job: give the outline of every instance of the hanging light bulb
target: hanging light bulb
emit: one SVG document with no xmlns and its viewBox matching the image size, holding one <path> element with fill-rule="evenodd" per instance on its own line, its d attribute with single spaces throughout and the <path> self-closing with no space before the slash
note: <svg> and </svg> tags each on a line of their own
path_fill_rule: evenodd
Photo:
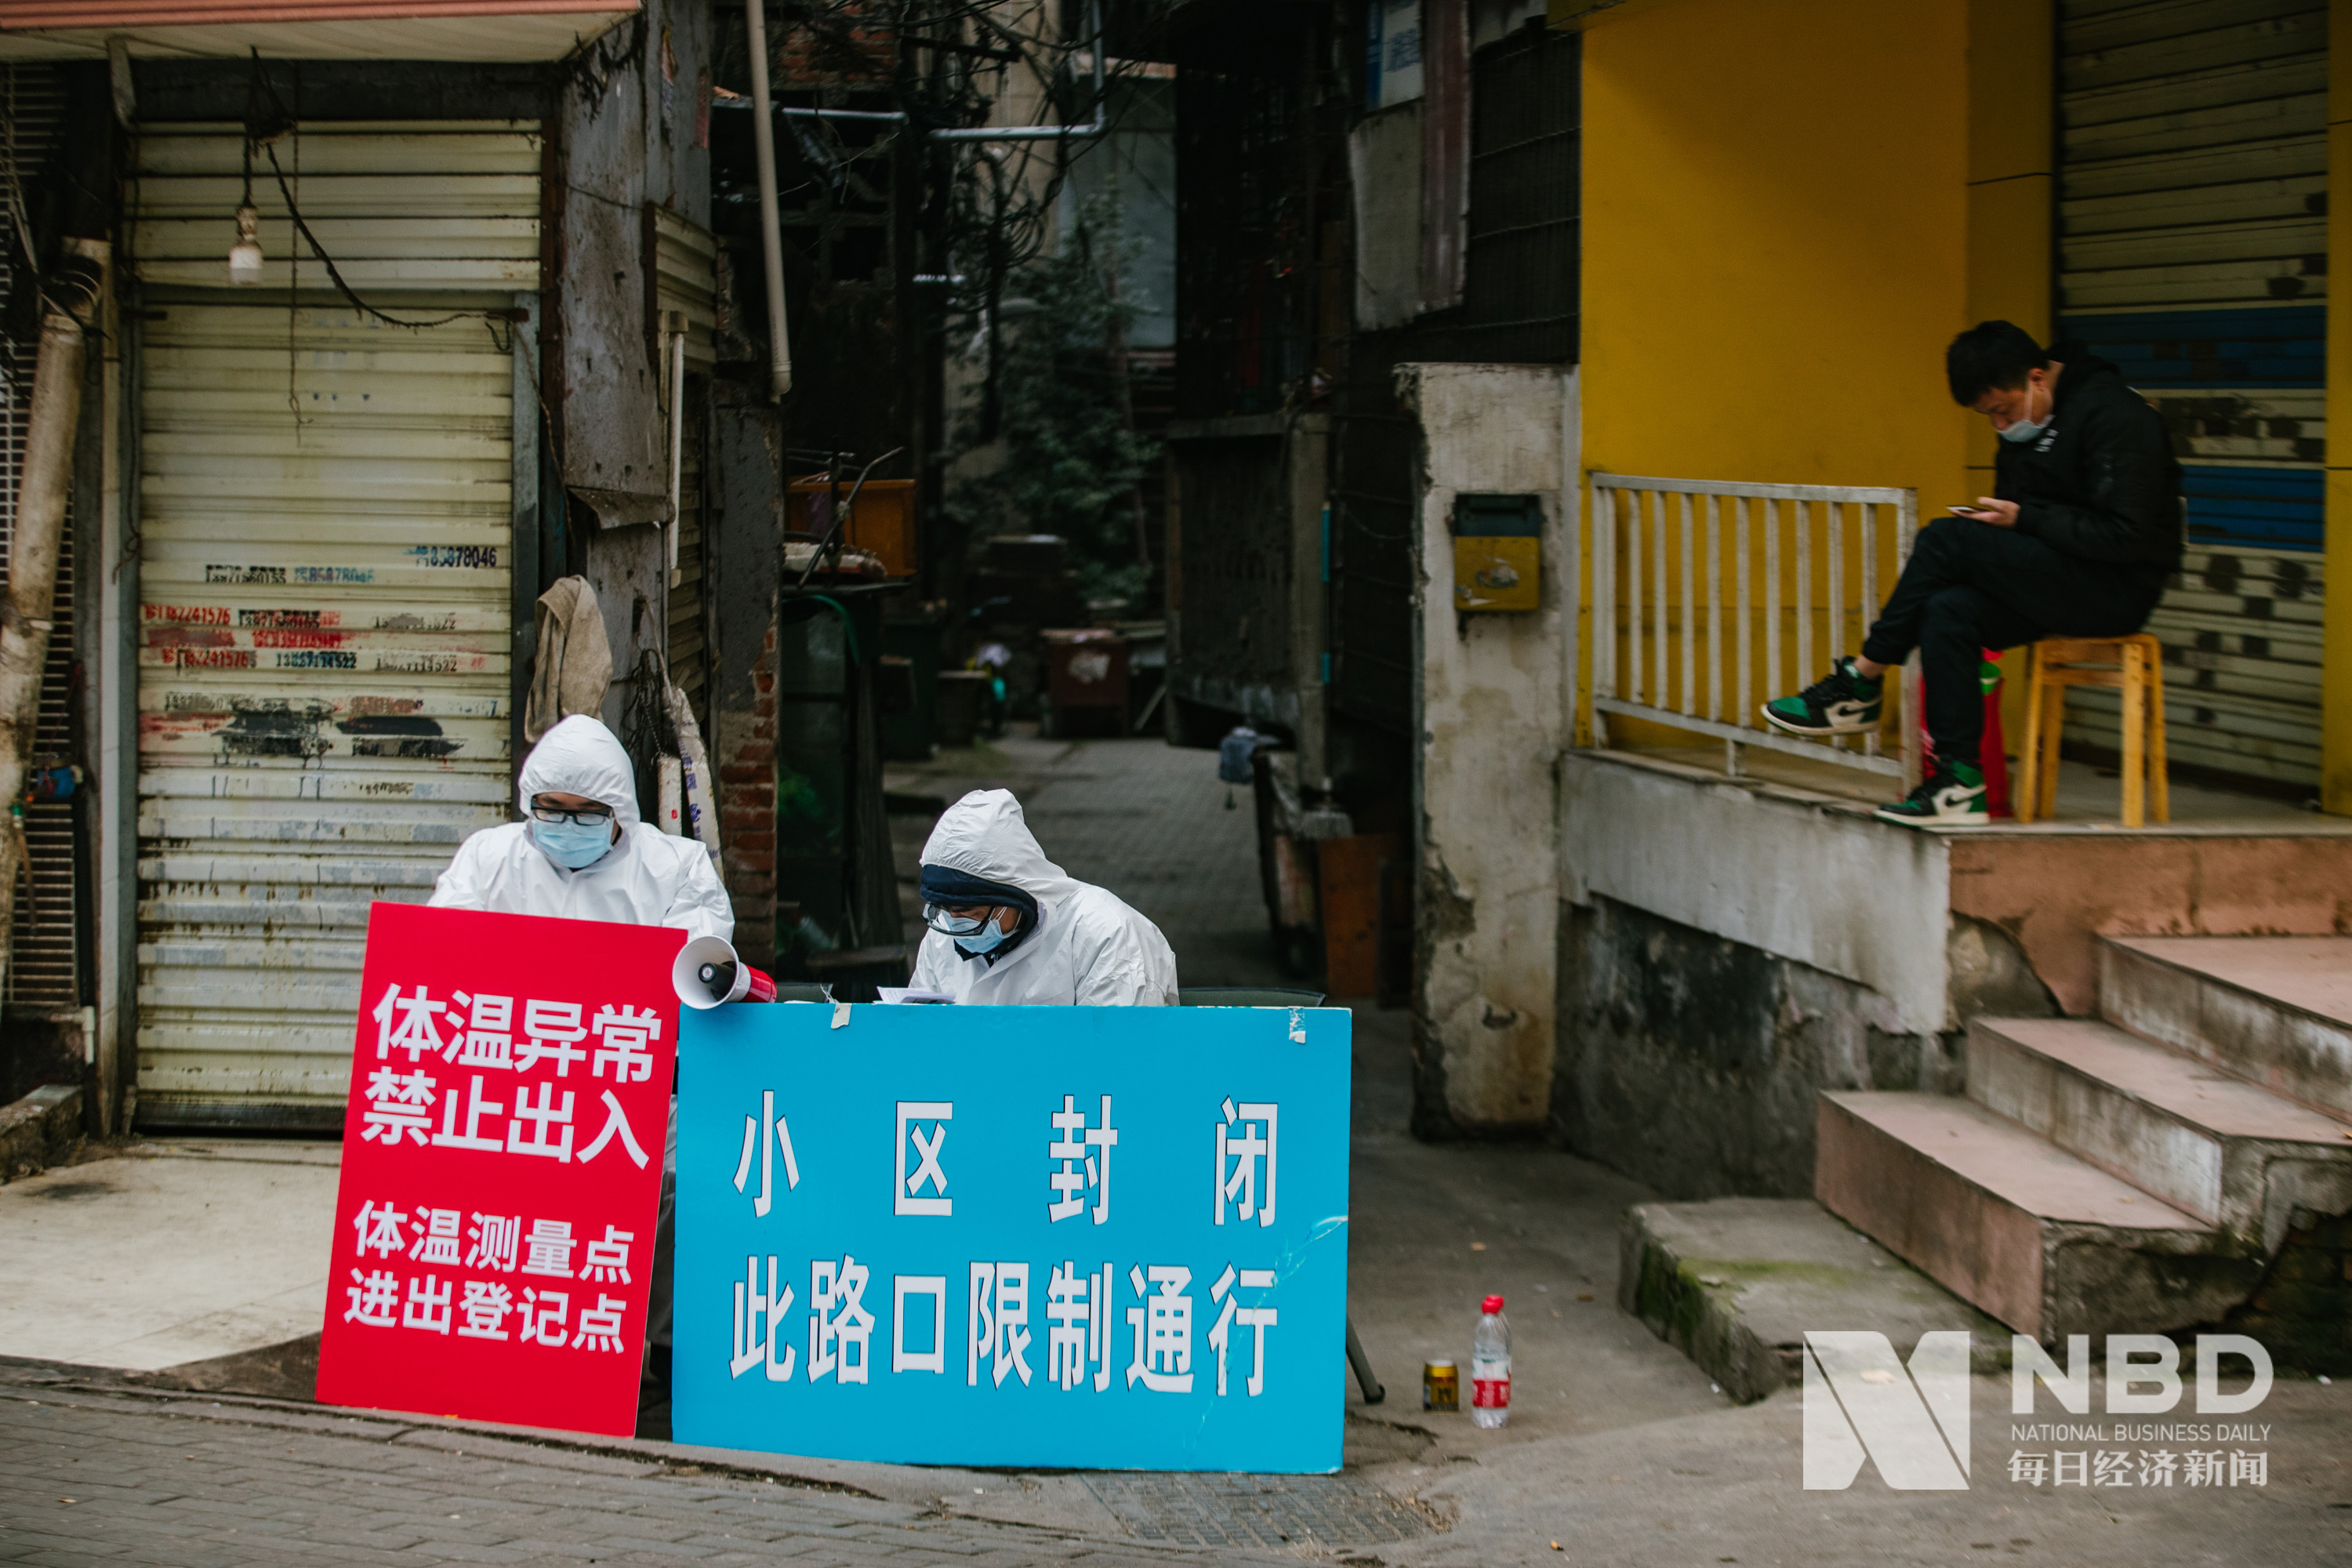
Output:
<svg viewBox="0 0 2352 1568">
<path fill-rule="evenodd" d="M 248 203 L 236 209 L 238 240 L 229 252 L 228 268 L 230 281 L 236 285 L 257 285 L 263 279 L 264 257 L 257 239 L 258 211 Z"/>
</svg>

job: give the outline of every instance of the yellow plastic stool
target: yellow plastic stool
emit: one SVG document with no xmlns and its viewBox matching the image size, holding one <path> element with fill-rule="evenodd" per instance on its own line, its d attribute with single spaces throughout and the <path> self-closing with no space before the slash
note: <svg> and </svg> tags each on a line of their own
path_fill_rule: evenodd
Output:
<svg viewBox="0 0 2352 1568">
<path fill-rule="evenodd" d="M 2080 686 L 2122 689 L 2122 818 L 2125 827 L 2142 827 L 2149 815 L 2159 824 L 2169 820 L 2161 644 L 2157 637 L 2146 633 L 2113 637 L 2052 637 L 2032 645 L 2021 777 L 2014 806 L 2020 822 L 2054 816 L 2065 688 Z"/>
</svg>

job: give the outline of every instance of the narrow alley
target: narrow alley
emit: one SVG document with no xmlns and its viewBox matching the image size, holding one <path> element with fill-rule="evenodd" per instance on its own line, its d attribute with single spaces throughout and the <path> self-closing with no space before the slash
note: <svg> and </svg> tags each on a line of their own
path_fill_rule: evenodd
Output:
<svg viewBox="0 0 2352 1568">
<path fill-rule="evenodd" d="M 0 1564 L 742 1563 L 2189 1568 L 2352 1563 L 2352 595 L 2327 559 L 2352 533 L 2352 342 L 2329 255 L 2352 210 L 2352 0 L 0 0 Z"/>
</svg>

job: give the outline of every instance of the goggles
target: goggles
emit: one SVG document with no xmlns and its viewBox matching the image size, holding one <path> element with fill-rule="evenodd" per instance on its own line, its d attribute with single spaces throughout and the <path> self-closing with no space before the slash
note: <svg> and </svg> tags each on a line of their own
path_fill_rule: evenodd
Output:
<svg viewBox="0 0 2352 1568">
<path fill-rule="evenodd" d="M 568 822 L 582 826 L 594 826 L 608 825 L 615 818 L 612 807 L 601 805 L 575 807 L 558 807 L 541 805 L 535 801 L 530 807 L 530 816 L 539 822 L 552 826 Z"/>
<path fill-rule="evenodd" d="M 922 909 L 922 920 L 929 930 L 952 937 L 973 935 L 994 919 L 1001 906 L 974 904 L 948 906 L 927 902 Z M 982 911 L 977 914 L 968 912 L 975 910 Z"/>
</svg>

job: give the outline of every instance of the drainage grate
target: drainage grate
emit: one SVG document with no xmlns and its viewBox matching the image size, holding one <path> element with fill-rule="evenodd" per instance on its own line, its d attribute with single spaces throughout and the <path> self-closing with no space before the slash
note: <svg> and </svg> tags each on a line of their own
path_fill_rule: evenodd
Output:
<svg viewBox="0 0 2352 1568">
<path fill-rule="evenodd" d="M 1269 1476 L 1237 1474 L 1139 1473 L 1088 1476 L 1085 1484 L 1134 1536 L 1146 1542 L 1192 1546 L 1280 1546 L 1308 1542 L 1334 1547 L 1400 1542 L 1430 1532 L 1427 1521 L 1370 1482 L 1349 1476 Z"/>
</svg>

